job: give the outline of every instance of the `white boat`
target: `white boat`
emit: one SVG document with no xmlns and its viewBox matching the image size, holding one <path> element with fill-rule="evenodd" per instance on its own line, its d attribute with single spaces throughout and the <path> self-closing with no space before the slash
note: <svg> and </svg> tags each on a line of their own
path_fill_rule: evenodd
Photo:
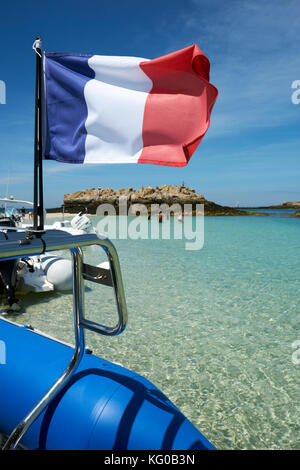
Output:
<svg viewBox="0 0 300 470">
<path fill-rule="evenodd" d="M 16 199 L 12 196 L 9 198 L 0 198 L 0 203 L 2 203 L 2 210 L 3 208 L 2 218 L 8 218 L 12 219 L 15 223 L 15 227 L 27 229 L 33 225 L 29 222 L 25 222 L 25 216 L 26 212 L 22 213 L 22 208 L 26 211 L 24 206 L 28 206 L 33 209 L 34 203 L 29 201 Z M 77 235 L 87 233 L 93 233 L 94 231 L 92 224 L 89 218 L 85 215 L 84 211 L 80 211 L 72 220 L 65 220 L 63 215 L 63 220 L 56 221 L 51 224 L 45 225 L 44 228 L 45 230 L 54 229 L 64 230 L 71 234 Z M 17 208 L 22 205 L 21 209 Z M 10 209 L 7 205 L 11 205 Z M 29 211 L 28 215 L 31 213 Z M 1 213 L 0 218 L 1 220 Z"/>
<path fill-rule="evenodd" d="M 4 311 L 17 311 L 21 308 L 17 296 L 29 293 L 36 293 L 54 291 L 66 292 L 72 289 L 72 261 L 57 255 L 43 254 L 38 256 L 33 256 L 29 258 L 21 258 L 17 260 L 0 263 L 0 293 L 4 294 L 7 302 L 4 306 Z M 25 200 L 17 200 L 12 197 L 8 198 L 0 198 L 4 211 L 0 220 L 0 231 L 4 234 L 11 231 L 26 231 L 32 226 L 29 221 L 25 221 L 25 206 L 33 208 L 33 203 Z M 87 233 L 96 233 L 90 220 L 84 212 L 80 212 L 71 220 L 56 220 L 51 224 L 45 225 L 45 230 L 62 230 L 67 232 L 72 235 L 79 235 Z M 17 209 L 20 205 L 22 209 Z"/>
</svg>

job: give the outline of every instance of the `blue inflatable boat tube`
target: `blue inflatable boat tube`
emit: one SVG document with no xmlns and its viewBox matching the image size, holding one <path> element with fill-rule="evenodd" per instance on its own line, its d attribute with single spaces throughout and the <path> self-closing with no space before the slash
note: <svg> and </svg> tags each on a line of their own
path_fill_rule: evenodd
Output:
<svg viewBox="0 0 300 470">
<path fill-rule="evenodd" d="M 202 435 L 160 390 L 147 380 L 137 374 L 118 365 L 85 352 L 79 367 L 71 379 L 26 432 L 20 443 L 27 449 L 54 450 L 213 450 L 214 446 Z M 0 318 L 0 433 L 8 435 L 40 399 L 64 370 L 73 354 L 73 348 L 32 329 Z"/>
</svg>

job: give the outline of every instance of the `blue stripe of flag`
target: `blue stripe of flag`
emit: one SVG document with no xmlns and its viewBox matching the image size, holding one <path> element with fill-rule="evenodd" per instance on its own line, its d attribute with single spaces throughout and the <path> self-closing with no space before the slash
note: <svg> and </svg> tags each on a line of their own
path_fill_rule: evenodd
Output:
<svg viewBox="0 0 300 470">
<path fill-rule="evenodd" d="M 85 143 L 87 134 L 85 126 L 88 112 L 84 96 L 84 89 L 87 82 L 95 77 L 95 72 L 88 66 L 88 60 L 92 55 L 76 55 L 61 53 L 45 53 L 45 83 L 44 98 L 47 104 L 44 108 L 46 111 L 44 132 L 45 132 L 45 141 L 44 158 L 47 159 L 70 163 L 83 163 L 85 156 Z"/>
</svg>

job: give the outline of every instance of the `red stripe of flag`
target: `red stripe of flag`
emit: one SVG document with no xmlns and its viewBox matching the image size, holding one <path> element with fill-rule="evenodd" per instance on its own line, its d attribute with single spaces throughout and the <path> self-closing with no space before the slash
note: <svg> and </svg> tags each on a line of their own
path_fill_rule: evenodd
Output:
<svg viewBox="0 0 300 470">
<path fill-rule="evenodd" d="M 145 107 L 143 123 L 143 140 L 144 148 L 137 163 L 143 163 L 173 166 L 185 166 L 201 141 L 209 126 L 211 112 L 219 91 L 209 82 L 210 63 L 196 44 L 187 48 L 147 62 L 141 62 L 140 66 L 143 71 L 153 82 L 153 87 L 148 96 Z"/>
</svg>

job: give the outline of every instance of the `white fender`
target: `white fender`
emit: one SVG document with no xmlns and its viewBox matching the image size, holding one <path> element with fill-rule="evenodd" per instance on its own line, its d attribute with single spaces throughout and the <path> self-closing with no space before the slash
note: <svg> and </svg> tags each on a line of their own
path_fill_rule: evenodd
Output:
<svg viewBox="0 0 300 470">
<path fill-rule="evenodd" d="M 46 276 L 48 282 L 52 283 L 55 290 L 64 291 L 72 290 L 72 261 L 61 257 L 48 254 L 50 255 L 43 255 L 41 258 L 41 266 Z"/>
</svg>

